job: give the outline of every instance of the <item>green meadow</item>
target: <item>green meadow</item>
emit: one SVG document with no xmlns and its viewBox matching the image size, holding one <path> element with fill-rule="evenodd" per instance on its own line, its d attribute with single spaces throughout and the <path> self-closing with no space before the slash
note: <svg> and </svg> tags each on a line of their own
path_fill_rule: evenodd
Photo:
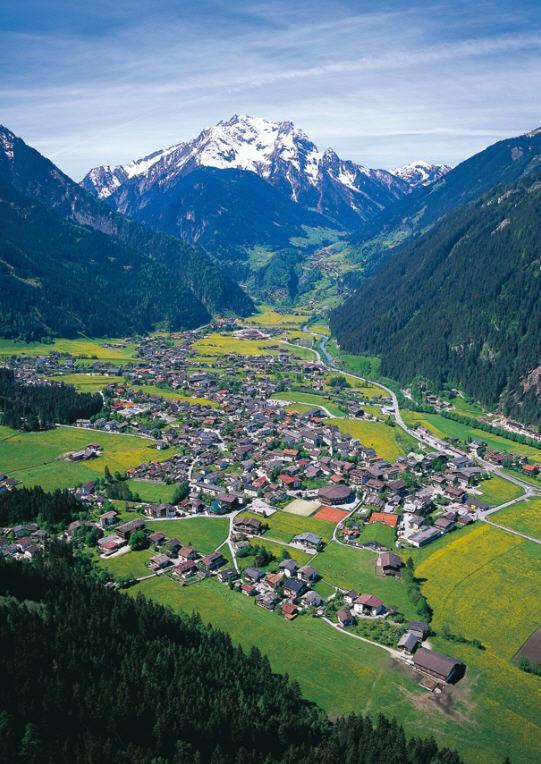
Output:
<svg viewBox="0 0 541 764">
<path fill-rule="evenodd" d="M 228 533 L 229 520 L 224 518 L 191 517 L 184 519 L 174 519 L 147 521 L 147 527 L 153 532 L 162 532 L 169 538 L 176 538 L 186 545 L 192 545 L 201 553 L 211 553 L 226 540 Z"/>
<path fill-rule="evenodd" d="M 311 517 L 304 517 L 279 510 L 265 520 L 265 523 L 269 525 L 269 529 L 266 534 L 269 538 L 288 543 L 291 541 L 294 536 L 306 532 L 314 533 L 320 536 L 326 543 L 330 541 L 334 527 L 331 523 Z M 240 516 L 252 517 L 256 519 L 261 519 L 255 514 L 248 512 L 243 512 Z"/>
<path fill-rule="evenodd" d="M 163 461 L 172 454 L 173 450 L 159 451 L 152 447 L 152 441 L 131 435 L 120 435 L 61 426 L 54 429 L 41 432 L 18 432 L 0 425 L 0 470 L 17 479 L 25 486 L 40 485 L 47 490 L 69 487 L 94 479 L 102 474 L 107 465 L 112 472 L 117 470 L 123 472 L 127 469 L 148 461 Z M 69 452 L 82 449 L 90 443 L 99 443 L 104 450 L 100 457 L 83 462 L 72 462 L 63 457 Z"/>
<path fill-rule="evenodd" d="M 102 390 L 110 385 L 124 383 L 124 379 L 119 376 L 100 374 L 71 374 L 51 377 L 52 380 L 75 386 L 80 392 L 97 392 Z"/>
<path fill-rule="evenodd" d="M 413 619 L 417 617 L 416 611 L 409 598 L 405 587 L 400 578 L 380 576 L 376 571 L 377 554 L 371 551 L 347 546 L 335 541 L 314 559 L 312 563 L 320 575 L 324 578 L 327 583 L 338 586 L 343 589 L 354 589 L 359 593 L 371 593 L 381 598 L 387 607 L 394 606 L 408 618 Z"/>
<path fill-rule="evenodd" d="M 309 393 L 297 391 L 285 391 L 287 392 L 278 393 L 272 396 L 274 399 L 291 401 L 293 403 L 298 403 L 307 404 L 313 407 L 324 406 L 333 416 L 342 417 L 345 415 L 341 408 L 326 397 L 313 393 Z"/>
<path fill-rule="evenodd" d="M 540 540 L 541 542 L 541 497 L 537 497 L 518 502 L 509 507 L 502 509 L 490 516 L 491 520 L 505 527 L 524 533 Z"/>
<path fill-rule="evenodd" d="M 496 506 L 518 497 L 523 493 L 522 489 L 515 484 L 498 476 L 493 476 L 487 480 L 481 481 L 477 488 L 483 493 L 479 498 L 491 506 Z"/>
<path fill-rule="evenodd" d="M 373 448 L 378 456 L 393 462 L 399 456 L 404 455 L 411 451 L 419 451 L 419 446 L 416 440 L 397 426 L 392 426 L 382 422 L 377 422 L 355 419 L 332 419 L 325 422 L 338 426 L 342 432 L 347 433 L 360 440 L 363 445 Z"/>
<path fill-rule="evenodd" d="M 412 428 L 417 424 L 431 432 L 440 439 L 449 438 L 456 438 L 465 443 L 469 440 L 477 440 L 485 442 L 491 448 L 508 453 L 512 452 L 523 455 L 536 462 L 541 462 L 541 449 L 519 443 L 504 437 L 478 429 L 473 425 L 468 425 L 446 418 L 439 414 L 422 413 L 403 409 L 402 413 L 405 423 Z"/>
<path fill-rule="evenodd" d="M 423 592 L 434 611 L 433 628 L 437 634 L 431 641 L 436 649 L 466 661 L 472 684 L 469 700 L 470 712 L 464 731 L 472 746 L 476 744 L 484 751 L 482 760 L 487 760 L 487 752 L 492 750 L 493 760 L 502 760 L 506 756 L 517 762 L 539 762 L 541 734 L 541 687 L 539 678 L 521 671 L 513 661 L 513 656 L 530 634 L 538 628 L 541 600 L 538 583 L 541 572 L 541 546 L 480 522 L 466 532 L 451 534 L 446 545 L 430 544 L 426 549 L 424 558 L 416 568 L 416 575 L 425 580 Z M 441 631 L 444 626 L 450 631 L 469 640 L 478 639 L 485 650 L 442 638 Z"/>
<path fill-rule="evenodd" d="M 0 356 L 20 355 L 45 356 L 52 352 L 64 353 L 76 357 L 94 357 L 100 360 L 115 362 L 123 362 L 135 359 L 136 343 L 128 343 L 120 348 L 113 345 L 120 343 L 120 339 L 95 339 L 82 337 L 75 339 L 68 339 L 58 338 L 49 343 L 34 342 L 30 343 L 4 339 L 0 339 Z M 105 347 L 109 345 L 114 347 Z"/>
<path fill-rule="evenodd" d="M 179 485 L 165 483 L 160 481 L 156 481 L 131 479 L 126 482 L 131 491 L 139 496 L 142 502 L 155 503 L 171 503 Z"/>
</svg>

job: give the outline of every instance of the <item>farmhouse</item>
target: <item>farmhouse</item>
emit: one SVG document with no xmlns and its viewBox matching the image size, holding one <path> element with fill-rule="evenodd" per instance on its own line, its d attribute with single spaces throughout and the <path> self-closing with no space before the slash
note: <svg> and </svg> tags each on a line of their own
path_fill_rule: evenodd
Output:
<svg viewBox="0 0 541 764">
<path fill-rule="evenodd" d="M 408 625 L 408 631 L 415 633 L 421 641 L 425 639 L 429 633 L 429 627 L 427 623 L 415 621 L 411 621 Z"/>
<path fill-rule="evenodd" d="M 181 547 L 178 551 L 178 555 L 179 559 L 183 561 L 194 560 L 198 558 L 198 553 L 196 549 L 192 546 Z"/>
<path fill-rule="evenodd" d="M 176 508 L 174 505 L 164 504 L 151 504 L 144 508 L 145 514 L 152 518 L 158 519 L 163 518 L 174 518 L 176 515 Z"/>
<path fill-rule="evenodd" d="M 313 567 L 309 565 L 305 565 L 298 570 L 298 578 L 306 583 L 309 583 L 316 580 L 318 576 L 317 571 Z"/>
<path fill-rule="evenodd" d="M 424 672 L 438 679 L 449 683 L 453 683 L 457 681 L 464 675 L 466 668 L 465 664 L 451 657 L 440 654 L 422 647 L 418 649 L 413 658 L 414 666 Z"/>
<path fill-rule="evenodd" d="M 385 607 L 382 601 L 377 597 L 371 594 L 362 594 L 354 600 L 353 606 L 353 610 L 356 615 L 367 615 L 375 617 L 375 616 L 382 615 L 385 611 Z"/>
<path fill-rule="evenodd" d="M 424 546 L 442 535 L 439 529 L 432 527 L 427 527 L 412 535 L 407 539 L 409 543 L 418 548 Z"/>
<path fill-rule="evenodd" d="M 99 518 L 99 523 L 102 528 L 104 528 L 114 524 L 117 516 L 117 512 L 113 510 L 103 513 Z"/>
<path fill-rule="evenodd" d="M 291 596 L 294 598 L 299 597 L 306 592 L 306 584 L 298 579 L 290 579 L 285 579 L 283 586 L 284 592 L 287 596 Z"/>
<path fill-rule="evenodd" d="M 256 583 L 260 581 L 265 575 L 264 571 L 254 567 L 248 567 L 243 571 L 244 575 L 248 580 Z"/>
<path fill-rule="evenodd" d="M 319 535 L 307 532 L 294 536 L 293 543 L 299 544 L 314 550 L 318 551 L 323 548 L 323 543 L 321 538 Z"/>
<path fill-rule="evenodd" d="M 297 563 L 292 559 L 286 559 L 279 563 L 279 570 L 283 571 L 286 577 L 291 577 L 295 575 L 298 569 Z"/>
<path fill-rule="evenodd" d="M 404 650 L 404 652 L 411 654 L 415 651 L 416 648 L 419 643 L 419 638 L 417 634 L 408 630 L 405 634 L 403 634 L 398 643 L 398 647 Z"/>
<path fill-rule="evenodd" d="M 113 553 L 126 545 L 126 540 L 115 535 L 111 535 L 103 538 L 98 541 L 98 546 L 101 553 L 105 555 L 109 555 Z"/>
<path fill-rule="evenodd" d="M 159 554 L 150 558 L 149 566 L 153 571 L 162 570 L 172 565 L 172 562 L 170 558 L 163 554 Z"/>
<path fill-rule="evenodd" d="M 401 566 L 402 565 L 400 557 L 392 553 L 386 552 L 379 555 L 376 564 L 377 569 L 386 576 L 392 575 L 394 576 L 400 574 Z"/>
<path fill-rule="evenodd" d="M 342 609 L 337 612 L 337 617 L 338 625 L 344 628 L 352 625 L 355 623 L 355 619 L 353 615 L 348 609 Z"/>
<path fill-rule="evenodd" d="M 201 564 L 208 570 L 211 571 L 215 570 L 225 564 L 226 560 L 220 552 L 216 551 L 210 554 L 203 556 L 201 560 Z"/>
<path fill-rule="evenodd" d="M 323 600 L 317 592 L 313 590 L 310 590 L 304 594 L 302 598 L 304 604 L 313 607 L 319 607 L 323 604 Z"/>
<path fill-rule="evenodd" d="M 250 534 L 257 535 L 262 532 L 262 523 L 258 520 L 254 518 L 235 518 L 233 522 L 234 528 L 237 531 Z"/>
<path fill-rule="evenodd" d="M 259 606 L 265 609 L 274 610 L 279 602 L 280 601 L 277 595 L 271 592 L 262 595 L 258 597 L 256 601 Z"/>
<path fill-rule="evenodd" d="M 292 603 L 286 602 L 282 604 L 282 613 L 287 620 L 293 620 L 297 617 L 298 613 L 298 607 Z"/>
<path fill-rule="evenodd" d="M 197 567 L 196 563 L 192 560 L 188 560 L 179 563 L 175 565 L 174 574 L 182 578 L 188 578 L 194 575 L 197 571 Z"/>
<path fill-rule="evenodd" d="M 228 568 L 222 570 L 218 572 L 218 578 L 220 582 L 225 583 L 229 583 L 238 579 L 239 575 L 237 571 L 233 568 Z"/>
<path fill-rule="evenodd" d="M 145 527 L 145 523 L 143 519 L 139 518 L 135 519 L 121 525 L 116 529 L 118 534 L 124 538 L 128 538 L 132 533 Z"/>
</svg>

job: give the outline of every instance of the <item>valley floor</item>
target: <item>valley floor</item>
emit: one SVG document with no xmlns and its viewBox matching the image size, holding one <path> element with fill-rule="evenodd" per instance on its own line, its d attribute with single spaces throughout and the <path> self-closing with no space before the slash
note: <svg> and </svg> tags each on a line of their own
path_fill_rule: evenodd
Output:
<svg viewBox="0 0 541 764">
<path fill-rule="evenodd" d="M 539 628 L 541 544 L 508 531 L 524 532 L 541 542 L 541 501 L 536 484 L 491 468 L 491 478 L 480 482 L 475 494 L 492 512 L 487 518 L 503 528 L 491 526 L 481 514 L 473 525 L 447 533 L 423 548 L 395 548 L 396 530 L 380 524 L 364 524 L 360 540 L 389 546 L 405 560 L 411 556 L 421 589 L 433 612 L 430 646 L 467 664 L 466 676 L 456 685 L 444 685 L 441 692 L 430 692 L 420 686 L 420 675 L 391 647 L 361 628 L 338 630 L 334 621 L 305 612 L 292 621 L 256 605 L 255 599 L 233 590 L 212 576 L 185 586 L 168 574 L 150 575 L 148 564 L 156 550 L 130 551 L 102 559 L 95 550 L 88 550 L 97 564 L 117 579 L 141 579 L 126 591 L 131 597 L 141 594 L 178 612 L 198 612 L 205 621 L 227 632 L 246 650 L 255 645 L 268 656 L 273 669 L 298 681 L 306 697 L 322 706 L 332 716 L 351 712 L 396 717 L 411 735 L 433 735 L 441 743 L 458 750 L 468 763 L 492 764 L 508 756 L 514 764 L 533 764 L 541 759 L 541 679 L 520 669 L 514 658 L 523 643 Z M 264 378 L 263 357 L 301 366 L 289 373 L 290 387 L 276 395 L 287 410 L 305 414 L 320 406 L 326 423 L 336 425 L 340 433 L 353 436 L 390 463 L 417 450 L 423 457 L 433 452 L 434 444 L 421 441 L 414 425 L 425 427 L 443 449 L 449 449 L 448 437 L 484 439 L 491 447 L 524 455 L 534 462 L 541 462 L 541 451 L 512 441 L 438 416 L 399 409 L 391 390 L 369 381 L 371 371 L 377 371 L 377 359 L 358 359 L 356 377 L 331 363 L 315 384 L 307 384 L 301 365 L 321 359 L 321 336 L 328 336 L 328 328 L 321 321 L 302 331 L 310 316 L 303 312 L 284 315 L 269 309 L 243 323 L 248 336 L 211 330 L 194 343 L 186 361 L 188 371 L 199 374 L 206 364 L 230 383 Z M 105 466 L 123 472 L 143 464 L 159 464 L 175 454 L 186 457 L 182 469 L 193 487 L 197 458 L 181 445 L 157 451 L 153 437 L 64 427 L 41 433 L 17 433 L 0 426 L 0 470 L 26 486 L 71 487 L 103 477 Z M 331 521 L 296 512 L 281 503 L 266 520 L 268 527 L 255 541 L 279 559 L 284 549 L 300 564 L 312 564 L 322 578 L 313 588 L 326 600 L 338 589 L 373 593 L 409 620 L 420 618 L 403 578 L 383 577 L 375 569 L 376 551 L 343 543 L 344 519 Z M 242 562 L 230 541 L 233 517 L 263 518 L 246 512 L 225 517 L 210 517 L 206 516 L 147 521 L 147 529 L 195 546 L 203 555 L 219 549 L 230 566 Z M 190 407 L 204 407 L 207 434 L 215 432 L 226 400 L 215 401 L 199 389 L 181 392 L 147 380 L 138 389 L 157 407 L 180 401 L 180 415 L 173 425 L 191 420 Z M 57 346 L 84 356 L 92 352 L 105 363 L 125 364 L 137 355 L 135 345 L 118 341 L 118 347 L 105 347 L 99 341 L 83 340 L 78 346 L 58 340 Z M 126 482 L 143 503 L 172 502 L 174 485 L 166 485 L 162 478 L 149 480 L 137 475 Z M 71 375 L 53 375 L 88 391 L 124 380 L 102 371 L 102 376 L 92 376 L 83 357 Z M 102 445 L 103 455 L 91 461 L 72 463 L 65 455 L 92 442 Z M 303 532 L 318 533 L 326 547 L 313 552 L 291 546 L 294 535 Z M 353 391 L 367 410 L 361 418 L 352 411 Z M 229 474 L 242 471 L 242 458 L 230 454 Z M 127 512 L 127 502 L 115 502 L 123 521 L 138 516 Z M 344 376 L 350 386 L 339 389 L 330 383 L 335 376 Z M 0 341 L 0 354 L 24 352 Z M 272 371 L 272 382 L 281 382 L 283 370 Z M 260 337 L 249 334 L 256 329 L 271 335 Z M 38 355 L 39 348 L 30 347 L 29 356 Z M 316 480 L 309 489 L 317 493 L 319 485 Z M 221 438 L 221 454 L 228 453 Z"/>
</svg>

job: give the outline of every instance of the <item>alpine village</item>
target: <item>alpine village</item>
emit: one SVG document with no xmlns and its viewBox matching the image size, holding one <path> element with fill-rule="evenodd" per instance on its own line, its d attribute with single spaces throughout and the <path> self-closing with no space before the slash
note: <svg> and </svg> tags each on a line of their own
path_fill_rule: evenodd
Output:
<svg viewBox="0 0 541 764">
<path fill-rule="evenodd" d="M 125 164 L 93 166 L 78 183 L 62 171 L 63 158 L 37 149 L 7 126 L 0 127 L 0 760 L 7 762 L 125 762 L 147 764 L 332 764 L 533 764 L 541 760 L 541 128 L 503 136 L 449 164 L 417 160 L 391 169 L 371 169 L 319 146 L 292 122 L 235 113 L 191 137 L 180 121 L 180 143 L 158 149 L 163 132 L 156 123 L 148 154 Z"/>
</svg>

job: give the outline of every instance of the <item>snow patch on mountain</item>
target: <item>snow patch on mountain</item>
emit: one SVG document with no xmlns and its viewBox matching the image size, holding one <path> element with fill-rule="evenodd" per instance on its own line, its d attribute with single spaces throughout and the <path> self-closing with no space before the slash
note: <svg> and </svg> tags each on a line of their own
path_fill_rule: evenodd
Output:
<svg viewBox="0 0 541 764">
<path fill-rule="evenodd" d="M 452 168 L 446 164 L 432 164 L 422 160 L 418 160 L 392 170 L 392 174 L 402 179 L 409 185 L 412 190 L 418 186 L 426 186 L 438 180 Z"/>
<path fill-rule="evenodd" d="M 138 206 L 143 195 L 147 196 L 153 189 L 163 191 L 172 188 L 180 178 L 200 167 L 243 170 L 255 173 L 296 202 L 322 214 L 348 228 L 356 227 L 359 223 L 372 217 L 389 204 L 407 194 L 415 184 L 425 183 L 439 171 L 440 166 L 419 162 L 400 169 L 401 175 L 378 169 L 374 170 L 341 158 L 331 149 L 321 152 L 305 133 L 289 121 L 273 122 L 260 117 L 235 115 L 230 118 L 204 130 L 192 141 L 180 143 L 124 165 L 98 167 L 91 170 L 82 181 L 83 187 L 101 199 L 110 199 L 116 208 L 128 215 Z"/>
</svg>

